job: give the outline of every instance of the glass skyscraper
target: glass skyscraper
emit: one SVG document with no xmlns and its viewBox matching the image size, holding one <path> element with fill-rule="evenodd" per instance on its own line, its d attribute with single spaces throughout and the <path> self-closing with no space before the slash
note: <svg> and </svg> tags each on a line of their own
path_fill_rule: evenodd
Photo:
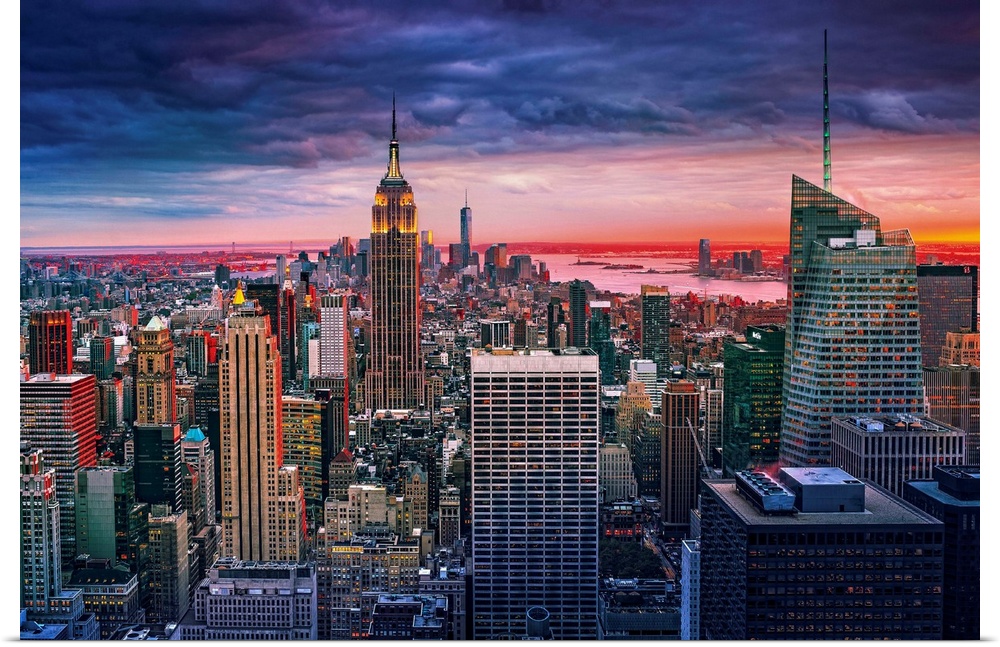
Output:
<svg viewBox="0 0 1000 647">
<path fill-rule="evenodd" d="M 878 218 L 808 182 L 793 175 L 790 238 L 791 269 L 784 359 L 781 461 L 785 466 L 829 465 L 831 417 L 921 412 L 923 400 L 919 317 L 914 244 L 907 230 L 882 232 Z"/>
</svg>

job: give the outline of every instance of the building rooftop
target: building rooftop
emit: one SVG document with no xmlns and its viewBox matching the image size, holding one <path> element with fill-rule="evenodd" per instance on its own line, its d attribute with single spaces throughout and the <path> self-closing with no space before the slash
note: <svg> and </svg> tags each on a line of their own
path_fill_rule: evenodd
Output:
<svg viewBox="0 0 1000 647">
<path fill-rule="evenodd" d="M 871 483 L 865 482 L 864 510 L 859 512 L 832 512 L 800 513 L 789 516 L 776 516 L 765 513 L 737 491 L 735 479 L 705 480 L 706 486 L 735 513 L 747 526 L 804 527 L 838 524 L 851 524 L 861 526 L 870 526 L 900 524 L 923 524 L 934 525 L 941 524 L 938 520 Z M 834 484 L 836 477 L 832 473 L 826 477 L 816 474 L 817 483 L 823 483 L 824 477 Z M 857 480 L 842 470 L 837 470 L 851 480 Z M 813 468 L 793 468 L 804 470 Z"/>
</svg>

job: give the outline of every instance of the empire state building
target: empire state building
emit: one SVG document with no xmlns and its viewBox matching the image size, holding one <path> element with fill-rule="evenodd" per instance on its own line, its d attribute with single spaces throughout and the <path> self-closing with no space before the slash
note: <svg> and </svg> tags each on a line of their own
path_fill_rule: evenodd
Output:
<svg viewBox="0 0 1000 647">
<path fill-rule="evenodd" d="M 371 287 L 372 341 L 369 365 L 365 377 L 366 404 L 373 409 L 415 408 L 423 403 L 424 383 L 420 352 L 420 308 L 419 295 L 420 281 L 417 212 L 411 187 L 403 177 L 400 169 L 394 100 L 387 172 L 377 187 L 372 213 L 371 250 Z"/>
</svg>

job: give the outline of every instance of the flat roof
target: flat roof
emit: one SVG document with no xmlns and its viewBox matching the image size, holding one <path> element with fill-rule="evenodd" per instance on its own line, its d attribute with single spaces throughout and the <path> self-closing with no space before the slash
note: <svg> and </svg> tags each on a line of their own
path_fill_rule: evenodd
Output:
<svg viewBox="0 0 1000 647">
<path fill-rule="evenodd" d="M 980 508 L 980 499 L 965 500 L 961 499 L 941 490 L 937 481 L 933 480 L 906 481 L 906 484 L 914 488 L 920 492 L 946 505 L 957 506 L 972 508 Z"/>
<path fill-rule="evenodd" d="M 865 482 L 865 509 L 861 512 L 836 512 L 798 513 L 794 515 L 776 515 L 764 513 L 737 491 L 735 479 L 705 480 L 706 485 L 748 526 L 768 526 L 803 527 L 848 524 L 860 526 L 893 525 L 941 525 L 940 521 L 868 482 Z"/>
</svg>

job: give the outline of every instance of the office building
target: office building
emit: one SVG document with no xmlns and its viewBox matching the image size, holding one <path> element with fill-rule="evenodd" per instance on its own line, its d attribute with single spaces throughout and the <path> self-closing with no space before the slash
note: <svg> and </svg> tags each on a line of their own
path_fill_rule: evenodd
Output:
<svg viewBox="0 0 1000 647">
<path fill-rule="evenodd" d="M 661 438 L 660 477 L 661 523 L 665 530 L 678 537 L 688 533 L 690 513 L 697 503 L 698 483 L 701 473 L 699 451 L 697 444 L 695 425 L 698 419 L 699 393 L 691 380 L 670 380 L 663 391 L 662 414 L 663 429 Z"/>
<path fill-rule="evenodd" d="M 29 371 L 31 375 L 42 373 L 70 374 L 73 372 L 72 363 L 73 350 L 72 343 L 72 320 L 69 310 L 57 310 L 55 311 L 37 311 L 30 314 L 28 329 L 29 346 L 28 350 L 29 360 Z"/>
<path fill-rule="evenodd" d="M 376 191 L 372 214 L 371 253 L 371 299 L 372 345 L 366 374 L 365 394 L 368 408 L 375 409 L 415 408 L 422 403 L 424 388 L 423 368 L 420 353 L 420 280 L 417 223 L 417 212 L 412 189 L 401 173 L 394 106 L 388 168 Z"/>
<path fill-rule="evenodd" d="M 558 337 L 559 328 L 565 326 L 566 320 L 565 312 L 562 306 L 562 300 L 558 297 L 552 296 L 547 307 L 547 339 L 546 343 L 549 348 L 559 348 Z"/>
<path fill-rule="evenodd" d="M 304 493 L 307 515 L 309 519 L 317 520 L 322 517 L 323 496 L 322 489 L 322 449 L 324 429 L 322 423 L 322 402 L 312 398 L 284 395 L 281 400 L 282 412 L 282 441 L 284 465 L 294 465 L 298 467 L 299 480 Z"/>
<path fill-rule="evenodd" d="M 488 319 L 480 321 L 480 347 L 485 348 L 488 346 L 493 348 L 512 347 L 511 332 L 511 322 L 507 320 L 492 320 Z"/>
<path fill-rule="evenodd" d="M 181 469 L 182 457 L 182 435 L 180 425 L 173 423 L 151 424 L 136 425 L 133 430 L 135 471 L 135 490 L 138 501 L 153 505 L 160 504 L 169 506 L 177 512 L 182 509 L 183 474 Z"/>
<path fill-rule="evenodd" d="M 607 301 L 591 301 L 589 305 L 590 313 L 588 336 L 589 347 L 598 355 L 601 375 L 601 383 L 604 385 L 615 384 L 614 372 L 616 356 L 615 345 L 611 338 L 611 320 L 610 315 L 611 303 Z"/>
<path fill-rule="evenodd" d="M 100 640 L 109 640 L 120 628 L 145 622 L 146 618 L 140 595 L 139 579 L 136 574 L 123 566 L 115 566 L 107 560 L 79 558 L 76 562 L 67 582 L 67 589 L 80 596 L 83 608 L 95 617 L 99 627 Z"/>
<path fill-rule="evenodd" d="M 460 223 L 461 267 L 466 267 L 470 264 L 472 259 L 471 250 L 471 237 L 472 211 L 468 204 L 467 191 L 465 205 L 460 211 Z"/>
<path fill-rule="evenodd" d="M 966 432 L 923 416 L 899 415 L 863 418 L 834 418 L 832 422 L 831 462 L 857 478 L 870 480 L 898 496 L 902 496 L 905 481 L 917 479 L 931 479 L 934 467 L 961 465 L 966 461 Z"/>
<path fill-rule="evenodd" d="M 522 630 L 528 609 L 538 606 L 550 611 L 552 635 L 558 640 L 597 638 L 598 434 L 599 359 L 588 348 L 570 351 L 474 352 L 471 358 L 472 406 L 472 471 L 473 639 L 492 639 Z"/>
<path fill-rule="evenodd" d="M 701 554 L 700 539 L 689 539 L 681 542 L 681 623 L 680 640 L 700 640 L 701 594 Z"/>
<path fill-rule="evenodd" d="M 829 465 L 831 418 L 920 413 L 923 399 L 915 256 L 915 247 L 908 231 L 882 232 L 878 218 L 793 175 L 791 221 L 791 269 L 785 344 L 781 462 L 787 466 Z"/>
<path fill-rule="evenodd" d="M 964 330 L 952 332 L 950 331 L 945 334 L 945 342 L 941 349 L 941 354 L 938 361 L 938 365 L 947 366 L 952 364 L 978 366 L 980 365 L 980 333 Z"/>
<path fill-rule="evenodd" d="M 348 354 L 353 354 L 353 338 L 351 334 L 349 308 L 350 293 L 346 291 L 320 296 L 320 335 L 319 376 L 347 376 L 350 362 Z"/>
<path fill-rule="evenodd" d="M 962 365 L 949 365 L 937 367 L 923 367 L 925 392 L 931 418 L 966 432 L 966 458 L 963 464 L 974 465 L 980 464 L 980 370 L 978 366 Z"/>
<path fill-rule="evenodd" d="M 877 486 L 864 484 L 837 467 L 781 468 L 777 481 L 760 472 L 741 472 L 732 480 L 705 480 L 701 509 L 701 636 L 708 640 L 833 640 L 856 639 L 941 640 L 944 524 Z"/>
<path fill-rule="evenodd" d="M 583 283 L 577 278 L 569 283 L 570 319 L 569 346 L 580 348 L 587 347 L 587 306 L 586 289 Z"/>
<path fill-rule="evenodd" d="M 419 595 L 410 594 L 406 595 L 378 593 L 373 606 L 371 623 L 367 638 L 377 640 L 442 640 L 446 638 L 449 621 L 448 599 L 443 596 Z"/>
<path fill-rule="evenodd" d="M 42 451 L 47 465 L 55 469 L 55 489 L 60 508 L 61 527 L 60 532 L 62 563 L 68 563 L 76 556 L 75 499 L 75 474 L 80 468 L 96 466 L 97 423 L 96 418 L 96 378 L 92 375 L 57 375 L 42 373 L 20 382 L 20 440 L 31 448 Z"/>
<path fill-rule="evenodd" d="M 452 548 L 460 538 L 461 528 L 461 496 L 457 488 L 450 488 L 440 496 L 438 508 L 438 545 L 445 548 Z"/>
<path fill-rule="evenodd" d="M 660 411 L 663 387 L 658 381 L 657 376 L 659 371 L 657 365 L 654 361 L 646 359 L 633 359 L 629 361 L 629 383 L 636 382 L 644 384 L 645 393 L 649 398 L 652 412 L 657 413 Z"/>
<path fill-rule="evenodd" d="M 169 330 L 155 314 L 145 327 L 137 333 L 136 396 L 136 425 L 155 425 L 172 424 L 177 422 L 177 410 L 173 344 Z"/>
<path fill-rule="evenodd" d="M 293 263 L 286 268 L 286 274 L 282 287 L 278 293 L 278 315 L 279 323 L 278 330 L 271 333 L 277 337 L 282 361 L 283 381 L 291 384 L 295 382 L 297 375 L 297 335 L 298 325 L 297 321 L 298 307 L 297 293 L 291 280 L 290 268 L 297 263 Z"/>
<path fill-rule="evenodd" d="M 223 555 L 254 561 L 298 560 L 302 545 L 300 525 L 305 522 L 289 499 L 299 490 L 297 469 L 287 473 L 282 461 L 281 390 L 281 357 L 267 317 L 258 315 L 253 305 L 245 303 L 242 293 L 238 288 L 233 300 L 233 311 L 226 324 L 226 342 L 220 364 L 220 397 Z"/>
<path fill-rule="evenodd" d="M 633 447 L 632 438 L 635 432 L 639 427 L 643 418 L 653 410 L 650 398 L 646 391 L 646 385 L 640 381 L 629 381 L 626 385 L 626 391 L 620 395 L 615 413 L 615 421 L 614 426 L 618 441 L 630 449 Z"/>
<path fill-rule="evenodd" d="M 779 459 L 782 406 L 782 380 L 784 361 L 785 330 L 783 326 L 772 325 L 761 327 L 747 327 L 746 343 L 727 343 L 724 347 L 724 388 L 722 426 L 724 475 L 730 476 L 749 467 L 763 467 L 777 464 Z"/>
<path fill-rule="evenodd" d="M 179 621 L 188 610 L 189 603 L 188 512 L 172 513 L 166 506 L 152 506 L 152 512 L 149 517 L 149 586 L 151 593 L 151 600 L 147 612 L 147 620 L 152 623 L 167 623 Z"/>
<path fill-rule="evenodd" d="M 49 599 L 61 595 L 62 585 L 60 530 L 60 511 L 55 486 L 55 470 L 46 465 L 41 451 L 23 446 L 20 455 L 20 541 L 21 548 L 20 563 L 20 608 L 43 611 L 47 609 Z"/>
<path fill-rule="evenodd" d="M 191 607 L 175 630 L 181 640 L 263 640 L 267 641 L 288 640 L 317 640 L 317 584 L 315 563 L 241 561 L 230 557 L 218 560 L 209 571 L 209 575 L 198 587 Z"/>
<path fill-rule="evenodd" d="M 978 265 L 940 265 L 917 265 L 917 286 L 919 297 L 919 312 L 922 366 L 936 366 L 948 333 L 963 330 L 978 332 Z"/>
<path fill-rule="evenodd" d="M 661 481 L 662 465 L 661 458 L 663 431 L 663 421 L 660 414 L 645 411 L 637 415 L 636 427 L 632 434 L 631 455 L 638 488 L 638 495 L 660 499 L 662 485 Z"/>
<path fill-rule="evenodd" d="M 600 448 L 599 457 L 599 482 L 602 504 L 609 504 L 621 501 L 633 501 L 637 495 L 637 486 L 629 449 L 623 445 L 605 445 Z"/>
<path fill-rule="evenodd" d="M 669 369 L 671 365 L 670 352 L 670 295 L 668 289 L 654 286 L 642 285 L 640 294 L 641 318 L 640 330 L 641 334 L 641 358 L 655 363 L 658 377 L 666 377 L 669 373 Z M 655 397 L 651 390 L 647 389 L 651 397 Z"/>
<path fill-rule="evenodd" d="M 215 452 L 203 431 L 198 427 L 193 427 L 188 430 L 181 443 L 182 459 L 183 463 L 194 468 L 198 475 L 197 481 L 200 492 L 198 499 L 202 501 L 204 509 L 203 514 L 205 524 L 212 525 L 216 523 L 216 513 L 219 508 L 216 498 L 216 461 Z M 194 524 L 195 528 L 194 533 L 198 534 L 197 524 Z"/>
<path fill-rule="evenodd" d="M 698 274 L 701 276 L 712 276 L 711 267 L 712 264 L 711 253 L 710 239 L 700 239 L 699 244 L 699 249 Z"/>
<path fill-rule="evenodd" d="M 621 641 L 632 640 L 679 640 L 681 619 L 675 594 L 667 592 L 667 580 L 644 580 L 636 578 L 605 578 L 600 581 L 599 602 L 599 640 Z"/>
<path fill-rule="evenodd" d="M 980 514 L 980 471 L 978 466 L 965 465 L 951 467 L 935 466 L 932 479 L 907 481 L 902 498 L 944 523 L 943 640 L 980 640 L 981 575 Z"/>
<path fill-rule="evenodd" d="M 148 521 L 149 505 L 136 500 L 134 473 L 132 466 L 84 467 L 76 473 L 76 523 L 74 532 L 78 554 L 111 561 L 111 565 L 125 565 L 131 572 L 139 574 L 142 581 L 146 581 L 146 547 L 148 543 Z"/>
<path fill-rule="evenodd" d="M 110 337 L 95 336 L 90 341 L 89 347 L 90 367 L 90 372 L 94 374 L 98 381 L 109 380 L 116 369 L 116 360 L 114 344 L 114 339 Z"/>
</svg>

